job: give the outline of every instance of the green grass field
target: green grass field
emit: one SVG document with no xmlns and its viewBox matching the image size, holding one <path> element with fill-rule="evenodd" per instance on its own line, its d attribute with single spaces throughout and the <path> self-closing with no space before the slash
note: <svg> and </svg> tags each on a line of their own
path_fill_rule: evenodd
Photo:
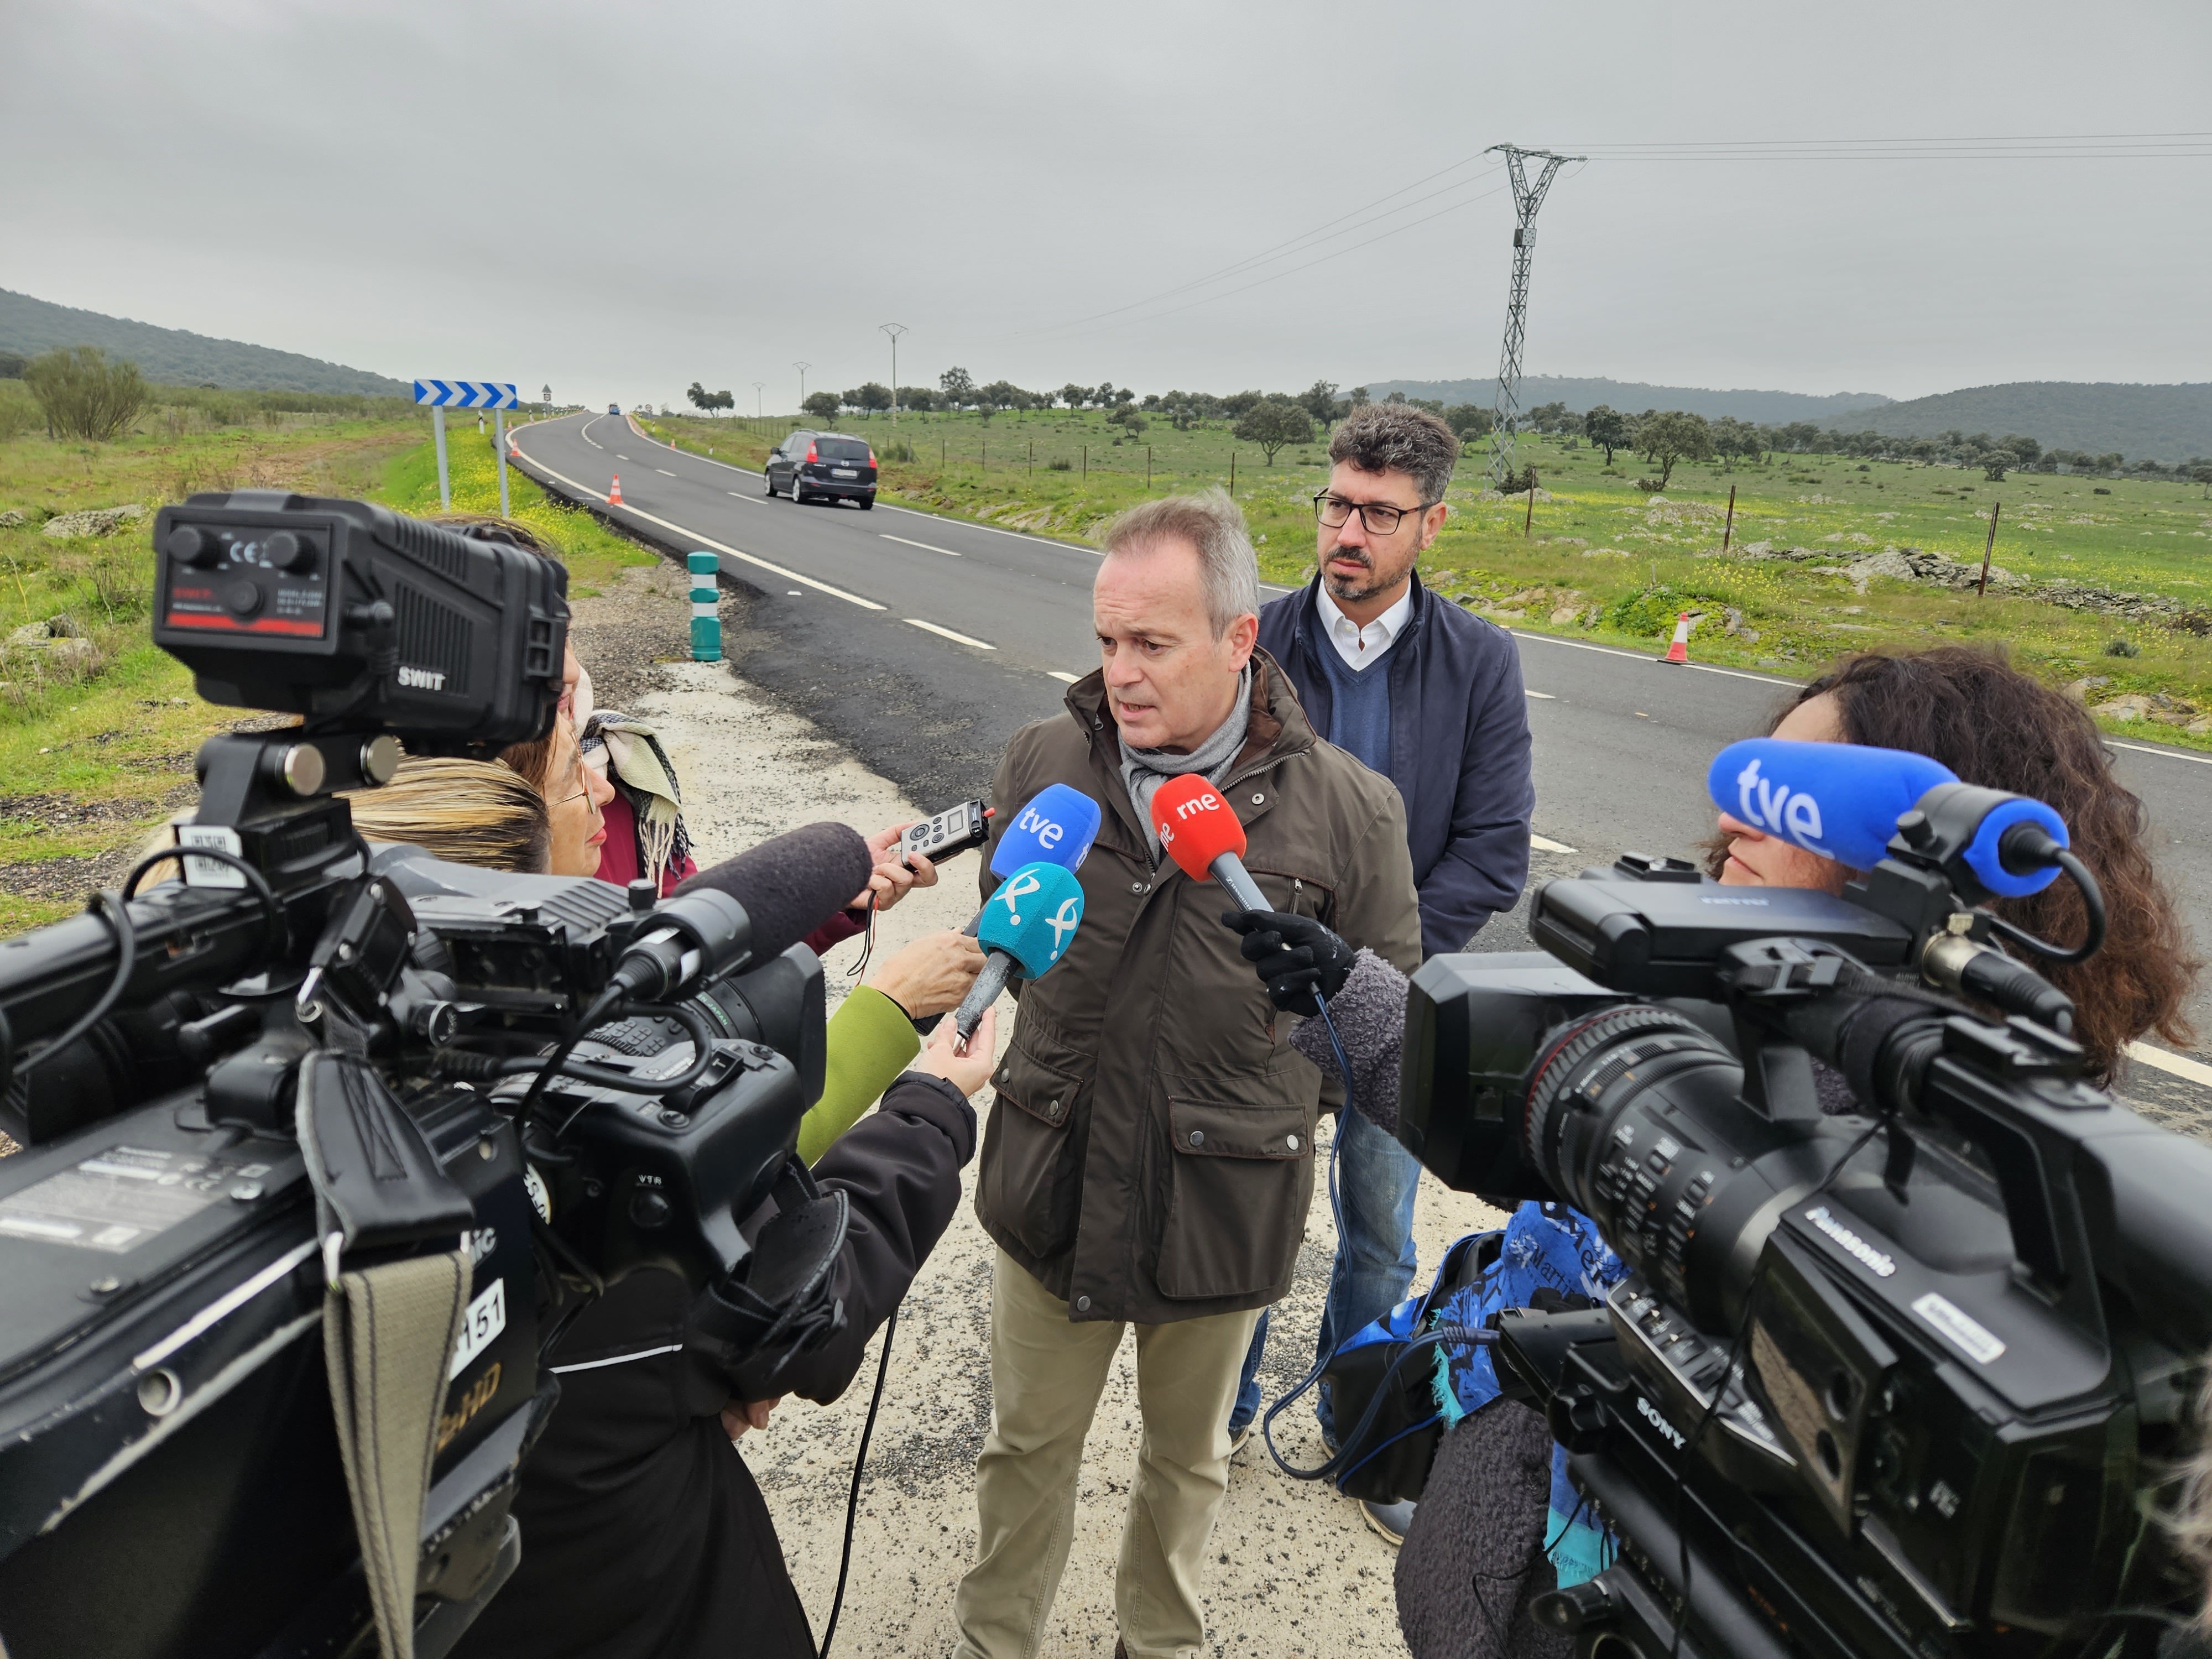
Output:
<svg viewBox="0 0 2212 1659">
<path fill-rule="evenodd" d="M 137 839 L 169 811 L 200 742 L 243 716 L 198 698 L 189 672 L 149 640 L 153 514 L 160 505 L 200 490 L 258 487 L 378 499 L 404 512 L 435 512 L 440 502 L 427 417 L 391 419 L 288 418 L 276 425 L 173 434 L 162 430 L 106 445 L 56 443 L 33 434 L 0 442 L 0 514 L 22 510 L 33 522 L 0 529 L 0 937 L 74 912 L 80 903 L 54 895 L 33 866 L 98 857 Z M 509 470 L 514 514 L 563 551 L 574 593 L 588 594 L 624 565 L 652 562 L 653 554 L 551 499 L 520 471 Z M 495 513 L 499 489 L 491 440 L 457 417 L 448 429 L 455 508 Z M 39 509 L 55 514 L 138 502 L 146 517 L 102 538 L 60 541 L 43 535 Z M 7 641 L 16 629 L 59 614 L 70 617 L 92 646 L 84 661 L 63 665 Z"/>
<path fill-rule="evenodd" d="M 1804 564 L 1719 556 L 1730 488 L 1737 491 L 1731 546 L 1807 547 L 1843 565 L 1889 546 L 1920 548 L 1978 564 L 1993 505 L 2002 502 L 1994 563 L 2019 575 L 2164 595 L 2212 611 L 2212 504 L 2198 484 L 2015 472 L 2000 484 L 1961 469 L 1792 454 L 1755 464 L 1678 465 L 1657 507 L 1637 482 L 1658 471 L 1625 450 L 1607 469 L 1602 451 L 1545 438 L 1522 438 L 1516 460 L 1534 466 L 1550 501 L 1482 501 L 1486 449 L 1472 445 L 1448 499 L 1454 512 L 1424 568 L 1431 584 L 1504 623 L 1638 649 L 1662 649 L 1680 610 L 1707 611 L 1692 639 L 1698 659 L 1804 677 L 1841 652 L 1875 646 L 1910 647 L 1949 640 L 2005 645 L 2021 665 L 2057 684 L 2101 677 L 2093 704 L 2140 692 L 2172 705 L 2106 727 L 2212 750 L 2212 732 L 2185 729 L 2212 716 L 2212 639 L 2160 622 L 2125 622 L 1992 591 L 1988 597 L 1875 577 L 1865 588 Z M 896 440 L 885 416 L 840 423 L 877 443 L 887 493 L 908 505 L 1085 541 L 1113 511 L 1158 493 L 1234 481 L 1270 580 L 1296 581 L 1310 573 L 1315 543 L 1310 498 L 1327 479 L 1324 443 L 1285 448 L 1272 467 L 1218 422 L 1182 433 L 1155 418 L 1139 441 L 1119 444 L 1099 413 L 902 416 Z M 686 447 L 755 465 L 791 422 L 665 416 L 647 424 Z M 1741 612 L 1743 632 L 1725 635 L 1723 606 Z M 2117 641 L 2136 654 L 2107 654 Z"/>
</svg>

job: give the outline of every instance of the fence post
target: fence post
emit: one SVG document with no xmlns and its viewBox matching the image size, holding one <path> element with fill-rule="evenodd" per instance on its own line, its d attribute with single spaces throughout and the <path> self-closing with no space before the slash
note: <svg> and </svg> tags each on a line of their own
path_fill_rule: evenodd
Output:
<svg viewBox="0 0 2212 1659">
<path fill-rule="evenodd" d="M 1736 486 L 1732 484 L 1728 505 L 1722 554 L 1724 557 L 1728 554 L 1732 538 L 1733 514 L 1736 497 Z"/>
<path fill-rule="evenodd" d="M 1978 598 L 1985 596 L 1996 532 L 2002 506 L 2001 501 L 1994 503 L 1978 591 Z"/>
<path fill-rule="evenodd" d="M 1152 487 L 1152 446 L 1146 446 L 1147 464 L 1146 478 L 1147 493 Z"/>
<path fill-rule="evenodd" d="M 1235 491 L 1237 452 L 1232 452 L 1230 472 L 1229 492 L 1233 500 Z"/>
<path fill-rule="evenodd" d="M 1080 477 L 1087 482 L 1087 443 L 1082 446 L 1082 459 Z"/>
<path fill-rule="evenodd" d="M 693 551 L 687 555 L 687 564 L 691 578 L 691 639 L 693 660 L 715 663 L 722 659 L 720 620 L 717 608 L 719 561 L 716 555 L 709 551 Z"/>
</svg>

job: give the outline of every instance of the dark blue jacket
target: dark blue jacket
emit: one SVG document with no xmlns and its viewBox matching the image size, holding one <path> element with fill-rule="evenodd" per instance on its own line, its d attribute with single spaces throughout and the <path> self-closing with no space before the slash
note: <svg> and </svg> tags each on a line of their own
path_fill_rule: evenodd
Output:
<svg viewBox="0 0 2212 1659">
<path fill-rule="evenodd" d="M 1492 915 L 1513 906 L 1527 879 L 1533 798 L 1530 733 L 1516 647 L 1506 631 L 1427 592 L 1416 574 L 1412 580 L 1412 613 L 1390 652 L 1388 666 L 1393 715 L 1390 775 L 1404 800 L 1426 955 L 1462 950 Z M 1284 667 L 1316 732 L 1330 731 L 1333 694 L 1317 653 L 1334 649 L 1315 617 L 1317 576 L 1306 587 L 1268 603 L 1261 612 L 1259 643 Z"/>
</svg>

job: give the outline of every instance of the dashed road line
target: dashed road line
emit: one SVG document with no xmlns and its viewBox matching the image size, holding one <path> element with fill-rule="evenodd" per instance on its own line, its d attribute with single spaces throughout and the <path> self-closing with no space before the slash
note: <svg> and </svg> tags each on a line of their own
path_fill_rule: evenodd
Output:
<svg viewBox="0 0 2212 1659">
<path fill-rule="evenodd" d="M 1534 849 L 1557 854 L 1575 854 L 1577 848 L 1537 834 L 1530 833 L 1529 844 Z"/>
<path fill-rule="evenodd" d="M 924 620 L 911 617 L 903 619 L 908 624 L 962 644 L 982 650 L 995 650 L 995 647 L 989 643 Z"/>
<path fill-rule="evenodd" d="M 678 477 L 676 473 L 662 469 L 655 468 L 654 471 L 661 476 L 674 477 Z"/>
<path fill-rule="evenodd" d="M 887 533 L 879 532 L 880 538 L 891 540 L 907 545 L 956 557 L 963 556 L 958 552 Z"/>
<path fill-rule="evenodd" d="M 1049 677 L 1063 683 L 1072 684 L 1079 683 L 1079 677 L 1074 674 L 1059 671 L 1047 671 Z"/>
<path fill-rule="evenodd" d="M 2212 757 L 2184 753 L 2172 750 L 2128 743 L 2107 737 L 2104 740 L 2108 746 L 2172 759 L 2182 760 L 2201 764 L 2212 764 Z"/>
<path fill-rule="evenodd" d="M 1549 694 L 1530 690 L 1524 690 L 1524 695 L 1529 697 L 1545 700 L 1558 700 L 1555 694 Z"/>
</svg>

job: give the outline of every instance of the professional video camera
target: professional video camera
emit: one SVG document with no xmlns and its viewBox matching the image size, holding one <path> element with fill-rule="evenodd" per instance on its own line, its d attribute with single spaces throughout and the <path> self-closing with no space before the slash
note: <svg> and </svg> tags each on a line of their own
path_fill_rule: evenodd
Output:
<svg viewBox="0 0 2212 1659">
<path fill-rule="evenodd" d="M 2102 898 L 2047 806 L 1960 783 L 1931 761 L 1888 751 L 1758 740 L 1723 752 L 1711 781 L 1725 809 L 1868 874 L 1844 895 L 1711 884 L 1683 862 L 1636 855 L 1540 890 L 1529 926 L 1547 955 L 1439 957 L 1417 974 L 1408 1006 L 1400 1139 L 1449 1185 L 1505 1200 L 1559 1200 L 1588 1213 L 1630 1271 L 1595 1309 L 1510 1312 L 1497 1321 L 1499 1379 L 1546 1413 L 1579 1495 L 1618 1540 L 1619 1559 L 1595 1579 L 1538 1600 L 1536 1617 L 1576 1637 L 1577 1653 L 1771 1659 L 2148 1650 L 2170 1605 L 2192 1611 L 2150 1498 L 2182 1439 L 2192 1372 L 2212 1336 L 2212 1149 L 2154 1127 L 2083 1081 L 2069 1000 L 1990 940 L 2046 960 L 2081 961 L 2102 941 Z M 2062 869 L 2081 891 L 2089 936 L 2070 950 L 2032 938 L 1979 905 L 2045 886 Z M 1824 1116 L 1816 1064 L 1841 1073 L 1854 1109 Z"/>
<path fill-rule="evenodd" d="M 198 495 L 158 516 L 155 639 L 192 669 L 210 700 L 303 716 L 296 727 L 214 737 L 201 749 L 198 815 L 87 915 L 1 943 L 0 951 L 0 1649 L 10 1655 L 341 1655 L 402 1644 L 442 1654 L 514 1569 L 520 1545 L 508 1510 L 519 1467 L 558 1395 L 537 1317 L 647 1265 L 680 1271 L 697 1291 L 692 1347 L 726 1397 L 741 1375 L 763 1392 L 780 1358 L 834 1330 L 842 1315 L 823 1287 L 845 1215 L 792 1158 L 800 1118 L 823 1084 L 823 980 L 803 935 L 866 882 L 867 851 L 854 832 L 826 824 L 769 844 L 659 903 L 650 884 L 495 873 L 362 842 L 337 790 L 376 787 L 412 753 L 488 752 L 549 731 L 560 691 L 568 616 L 563 571 L 534 554 L 344 501 L 244 492 Z M 441 1394 L 392 1465 L 366 1443 L 387 1428 L 377 1364 L 325 1333 L 326 1286 L 443 1255 L 465 1287 L 430 1320 L 429 1366 L 451 1346 Z M 342 1316 L 397 1352 L 422 1331 L 397 1295 Z M 411 1528 L 426 1443 L 434 1448 L 419 1525 L 379 1559 L 368 1517 Z M 161 863 L 183 877 L 133 891 Z M 789 856 L 811 835 L 821 858 Z"/>
</svg>

